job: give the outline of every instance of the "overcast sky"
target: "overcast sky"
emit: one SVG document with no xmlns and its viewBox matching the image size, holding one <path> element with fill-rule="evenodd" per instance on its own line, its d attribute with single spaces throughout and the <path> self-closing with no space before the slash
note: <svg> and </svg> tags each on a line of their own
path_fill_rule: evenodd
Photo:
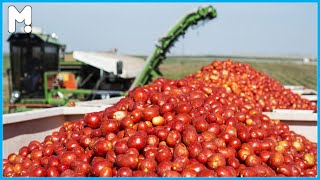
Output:
<svg viewBox="0 0 320 180">
<path fill-rule="evenodd" d="M 210 21 L 206 24 L 196 29 L 189 29 L 184 38 L 179 40 L 171 51 L 171 54 L 188 55 L 213 54 L 236 55 L 262 55 L 285 56 L 317 56 L 317 4 L 313 3 L 305 4 L 294 3 L 290 4 L 282 4 L 278 3 L 272 4 L 254 3 L 250 4 L 222 3 L 212 3 L 218 13 L 218 18 Z M 32 24 L 43 28 L 46 33 L 56 33 L 61 41 L 67 45 L 67 51 L 80 50 L 86 50 L 105 51 L 114 48 L 118 48 L 119 52 L 127 54 L 148 54 L 152 52 L 156 41 L 168 31 L 182 16 L 201 5 L 210 5 L 194 3 L 184 4 L 179 3 L 165 4 L 148 3 L 128 4 L 101 3 L 95 4 L 88 3 L 70 4 L 65 3 L 61 4 L 38 3 L 20 4 L 13 3 L 19 10 L 26 5 L 32 5 Z M 9 36 L 7 22 L 7 11 L 9 4 L 3 4 L 3 51 L 8 52 L 9 45 L 6 41 Z"/>
</svg>

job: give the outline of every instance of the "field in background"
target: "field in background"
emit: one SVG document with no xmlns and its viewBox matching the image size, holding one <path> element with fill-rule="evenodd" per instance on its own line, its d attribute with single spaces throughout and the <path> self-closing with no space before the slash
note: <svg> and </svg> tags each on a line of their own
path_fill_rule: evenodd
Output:
<svg viewBox="0 0 320 180">
<path fill-rule="evenodd" d="M 9 95 L 8 82 L 6 70 L 10 67 L 10 64 L 9 55 L 3 55 L 3 60 L 2 65 L 3 69 L 3 73 L 2 77 L 3 77 L 2 81 L 3 95 L 3 102 L 6 103 L 9 101 Z M 3 107 L 3 113 L 8 112 L 8 108 L 7 107 Z"/>
<path fill-rule="evenodd" d="M 274 79 L 278 80 L 281 84 L 286 85 L 301 85 L 313 89 L 317 89 L 317 67 L 315 63 L 303 64 L 299 61 L 295 60 L 287 60 L 283 59 L 279 60 L 274 59 L 269 61 L 257 59 L 258 60 L 232 59 L 233 60 L 238 62 L 247 63 L 251 65 L 255 69 L 264 73 Z M 165 77 L 173 79 L 178 79 L 187 75 L 195 72 L 201 69 L 201 67 L 210 63 L 214 60 L 212 57 L 198 57 L 186 58 L 174 57 L 170 57 L 160 66 L 160 70 Z M 216 58 L 220 60 L 225 60 L 220 58 Z"/>
<path fill-rule="evenodd" d="M 317 89 L 316 85 L 317 81 L 317 70 L 316 63 L 314 62 L 307 64 L 302 64 L 301 59 L 275 58 L 256 58 L 236 57 L 232 57 L 232 60 L 250 64 L 254 68 L 279 81 L 285 85 L 302 85 L 308 88 Z M 172 79 L 178 79 L 195 72 L 201 69 L 201 67 L 210 63 L 215 59 L 224 60 L 229 57 L 199 56 L 187 56 L 185 57 L 168 57 L 160 67 L 160 71 L 163 73 L 164 77 Z M 4 55 L 3 68 L 3 97 L 4 103 L 7 103 L 9 98 L 8 89 L 8 82 L 7 78 L 6 69 L 10 67 L 8 55 Z M 3 111 L 6 111 L 5 107 Z"/>
</svg>

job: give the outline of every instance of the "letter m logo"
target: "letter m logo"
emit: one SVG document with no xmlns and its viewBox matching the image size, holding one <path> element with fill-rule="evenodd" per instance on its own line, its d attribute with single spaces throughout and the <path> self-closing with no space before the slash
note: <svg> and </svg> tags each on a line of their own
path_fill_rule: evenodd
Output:
<svg viewBox="0 0 320 180">
<path fill-rule="evenodd" d="M 26 33 L 30 33 L 32 31 L 31 22 L 32 9 L 31 6 L 25 6 L 21 12 L 18 11 L 15 6 L 9 6 L 8 11 L 8 23 L 9 29 L 7 30 L 11 33 L 17 32 L 16 31 L 16 20 L 18 23 L 22 23 L 24 20 L 25 28 L 24 26 L 24 30 Z"/>
</svg>

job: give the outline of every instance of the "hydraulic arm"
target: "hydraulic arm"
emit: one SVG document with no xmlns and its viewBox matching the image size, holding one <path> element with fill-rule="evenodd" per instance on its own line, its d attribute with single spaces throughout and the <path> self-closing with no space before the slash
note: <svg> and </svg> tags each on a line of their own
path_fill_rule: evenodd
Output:
<svg viewBox="0 0 320 180">
<path fill-rule="evenodd" d="M 155 49 L 151 55 L 147 59 L 144 67 L 140 73 L 135 79 L 133 83 L 129 89 L 132 89 L 138 86 L 147 84 L 151 80 L 153 76 L 162 76 L 158 68 L 159 66 L 166 57 L 166 54 L 178 39 L 181 36 L 183 36 L 188 28 L 193 25 L 197 25 L 201 21 L 205 21 L 213 19 L 217 16 L 216 10 L 212 6 L 208 6 L 203 8 L 201 7 L 195 12 L 190 13 L 183 17 L 167 34 L 167 35 L 161 38 L 156 45 Z"/>
</svg>

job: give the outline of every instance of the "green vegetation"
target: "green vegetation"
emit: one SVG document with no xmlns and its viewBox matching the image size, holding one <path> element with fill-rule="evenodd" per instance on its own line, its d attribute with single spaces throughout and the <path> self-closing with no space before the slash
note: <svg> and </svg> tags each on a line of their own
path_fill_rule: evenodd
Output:
<svg viewBox="0 0 320 180">
<path fill-rule="evenodd" d="M 302 64 L 296 61 L 292 61 L 286 60 L 287 61 L 279 60 L 274 60 L 270 62 L 265 61 L 253 60 L 248 61 L 243 59 L 239 60 L 236 59 L 235 61 L 239 61 L 243 63 L 247 63 L 251 65 L 255 69 L 262 72 L 276 80 L 285 85 L 301 85 L 307 87 L 305 88 L 317 89 L 317 66 L 313 64 Z M 202 58 L 192 57 L 185 58 L 177 57 L 170 57 L 160 66 L 160 70 L 166 78 L 174 79 L 178 79 L 187 75 L 195 72 L 201 69 L 201 67 L 208 64 L 214 60 L 207 57 L 200 57 Z"/>
<path fill-rule="evenodd" d="M 278 80 L 281 84 L 288 85 L 301 85 L 305 87 L 313 89 L 317 89 L 317 66 L 315 65 L 304 64 L 286 63 L 277 63 L 279 64 L 271 63 L 259 63 L 255 62 L 253 63 L 249 63 L 252 67 L 266 74 L 272 78 Z"/>
<path fill-rule="evenodd" d="M 10 67 L 10 63 L 9 56 L 8 54 L 4 54 L 3 57 L 3 65 L 2 63 L 3 67 L 3 74 L 6 75 L 6 70 Z"/>
<path fill-rule="evenodd" d="M 3 91 L 3 102 L 6 103 L 7 103 L 9 99 L 9 95 L 8 82 L 6 70 L 10 67 L 9 55 L 8 54 L 4 54 L 6 55 L 3 55 L 3 63 L 2 61 L 3 73 L 2 85 Z M 4 113 L 8 111 L 8 108 L 7 107 L 3 107 L 3 111 Z"/>
</svg>

